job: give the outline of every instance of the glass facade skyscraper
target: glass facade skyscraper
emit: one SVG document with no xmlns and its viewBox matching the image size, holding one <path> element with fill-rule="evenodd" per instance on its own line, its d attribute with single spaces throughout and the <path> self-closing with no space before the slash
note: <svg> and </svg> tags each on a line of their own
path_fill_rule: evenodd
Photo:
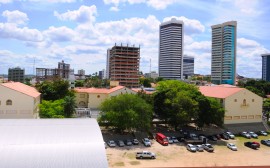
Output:
<svg viewBox="0 0 270 168">
<path fill-rule="evenodd" d="M 183 31 L 184 23 L 181 21 L 177 20 L 173 18 L 169 21 L 165 22 L 160 25 L 159 44 L 159 76 L 165 79 L 172 79 L 179 80 L 183 79 Z"/>
<path fill-rule="evenodd" d="M 262 55 L 262 80 L 269 81 L 270 83 L 270 53 L 266 54 L 262 54 L 261 57 Z"/>
<path fill-rule="evenodd" d="M 226 22 L 221 24 L 215 25 L 212 26 L 212 52 L 211 73 L 211 80 L 213 84 L 228 84 L 233 85 L 235 84 L 236 70 L 236 48 L 237 26 L 237 22 L 235 21 L 229 21 L 231 22 Z"/>
</svg>

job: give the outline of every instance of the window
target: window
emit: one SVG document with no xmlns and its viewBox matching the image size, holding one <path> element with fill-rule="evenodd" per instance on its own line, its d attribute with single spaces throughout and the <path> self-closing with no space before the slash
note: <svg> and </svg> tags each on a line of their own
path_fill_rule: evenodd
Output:
<svg viewBox="0 0 270 168">
<path fill-rule="evenodd" d="M 12 101 L 11 100 L 7 100 L 6 103 L 6 105 L 12 105 Z"/>
<path fill-rule="evenodd" d="M 85 98 L 85 95 L 84 94 L 80 94 L 80 98 Z"/>
<path fill-rule="evenodd" d="M 243 106 L 247 106 L 246 101 L 246 99 L 244 99 L 243 102 Z"/>
<path fill-rule="evenodd" d="M 234 99 L 234 102 L 237 102 L 237 99 Z"/>
<path fill-rule="evenodd" d="M 100 95 L 97 95 L 97 98 L 100 98 Z"/>
<path fill-rule="evenodd" d="M 252 103 L 253 102 L 256 100 L 252 99 Z"/>
<path fill-rule="evenodd" d="M 80 100 L 79 105 L 85 105 L 87 104 L 83 101 L 81 101 Z"/>
</svg>

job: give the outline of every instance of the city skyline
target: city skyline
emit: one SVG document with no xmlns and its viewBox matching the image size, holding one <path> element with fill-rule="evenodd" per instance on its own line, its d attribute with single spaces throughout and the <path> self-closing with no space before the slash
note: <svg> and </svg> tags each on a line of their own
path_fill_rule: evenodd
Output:
<svg viewBox="0 0 270 168">
<path fill-rule="evenodd" d="M 196 0 L 190 1 L 170 0 L 166 1 L 148 0 L 125 0 L 119 1 L 109 0 L 99 1 L 53 0 L 46 2 L 39 0 L 27 0 L 23 1 L 19 0 L 0 0 L 0 74 L 7 74 L 9 68 L 18 66 L 25 69 L 25 74 L 33 74 L 33 66 L 53 68 L 56 63 L 62 60 L 70 64 L 72 69 L 76 71 L 80 69 L 84 69 L 86 74 L 91 74 L 106 68 L 106 57 L 107 49 L 116 44 L 126 44 L 140 46 L 141 50 L 141 57 L 140 70 L 145 73 L 150 71 L 150 59 L 152 65 L 151 70 L 158 71 L 158 56 L 159 26 L 162 22 L 171 20 L 171 18 L 175 18 L 184 22 L 184 50 L 183 54 L 195 57 L 195 74 L 211 74 L 211 25 L 213 25 L 233 20 L 237 21 L 237 74 L 248 77 L 261 78 L 262 64 L 261 54 L 269 53 L 270 45 L 269 40 L 270 36 L 267 30 L 269 26 L 269 7 L 270 2 L 257 0 L 247 2 L 242 0 L 214 0 L 200 1 Z"/>
</svg>

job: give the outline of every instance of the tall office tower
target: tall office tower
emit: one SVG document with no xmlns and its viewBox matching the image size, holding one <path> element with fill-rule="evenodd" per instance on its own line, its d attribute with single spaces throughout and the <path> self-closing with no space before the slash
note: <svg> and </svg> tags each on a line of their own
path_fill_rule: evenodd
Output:
<svg viewBox="0 0 270 168">
<path fill-rule="evenodd" d="M 109 69 L 110 65 L 109 62 L 110 58 L 109 60 L 110 56 L 110 49 L 107 49 L 107 55 L 106 68 L 106 74 L 105 78 L 108 79 L 109 79 L 109 72 L 110 74 Z"/>
<path fill-rule="evenodd" d="M 237 42 L 236 44 L 237 38 L 237 22 L 235 21 L 229 21 L 231 22 L 227 22 L 220 24 L 211 26 L 212 30 L 212 52 L 211 73 L 211 79 L 212 83 L 217 84 L 228 84 L 233 85 L 235 84 L 236 70 L 236 48 Z"/>
<path fill-rule="evenodd" d="M 25 78 L 25 70 L 20 68 L 21 67 L 17 67 L 15 68 L 9 68 L 8 71 L 8 80 L 10 81 L 19 82 L 23 83 Z"/>
<path fill-rule="evenodd" d="M 138 88 L 139 86 L 139 73 L 140 53 L 140 49 L 139 47 L 129 46 L 122 46 L 122 44 L 120 45 L 116 45 L 110 50 L 109 63 L 109 76 L 111 81 L 118 81 L 120 85 L 125 86 L 131 88 Z"/>
<path fill-rule="evenodd" d="M 262 54 L 261 57 L 262 55 L 262 80 L 269 81 L 270 83 L 270 53 L 266 54 Z"/>
<path fill-rule="evenodd" d="M 183 75 L 185 79 L 189 79 L 187 78 L 194 75 L 194 57 L 189 56 L 185 55 L 184 54 L 183 61 Z"/>
<path fill-rule="evenodd" d="M 183 21 L 176 20 L 175 18 L 174 18 L 169 21 L 163 23 L 162 22 L 160 26 L 159 43 L 159 76 L 165 79 L 172 79 L 181 80 L 183 77 L 183 35 L 184 25 Z"/>
</svg>

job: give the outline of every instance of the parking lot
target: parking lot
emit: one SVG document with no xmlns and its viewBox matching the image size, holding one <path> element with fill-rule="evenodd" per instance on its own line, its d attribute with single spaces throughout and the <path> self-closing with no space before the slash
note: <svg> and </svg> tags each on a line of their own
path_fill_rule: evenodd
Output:
<svg viewBox="0 0 270 168">
<path fill-rule="evenodd" d="M 270 147 L 263 145 L 257 150 L 250 149 L 244 146 L 244 142 L 249 141 L 255 141 L 260 142 L 261 139 L 270 139 L 269 134 L 267 137 L 263 136 L 260 136 L 259 139 L 251 139 L 249 140 L 242 137 L 238 137 L 234 140 L 224 140 L 220 141 L 214 145 L 214 153 L 205 152 L 197 152 L 193 153 L 187 150 L 185 145 L 182 143 L 170 144 L 167 146 L 163 146 L 154 140 L 152 140 L 152 147 L 144 147 L 140 142 L 140 145 L 132 146 L 118 147 L 112 148 L 108 147 L 106 150 L 109 167 L 197 167 L 195 166 L 202 167 L 231 166 L 256 166 L 254 165 L 263 166 L 270 165 Z M 141 151 L 150 151 L 156 153 L 156 159 L 154 160 L 148 159 L 144 160 L 136 159 L 135 156 L 136 152 L 140 152 Z M 238 149 L 238 151 L 229 150 L 225 145 L 229 142 L 235 143 Z"/>
</svg>

